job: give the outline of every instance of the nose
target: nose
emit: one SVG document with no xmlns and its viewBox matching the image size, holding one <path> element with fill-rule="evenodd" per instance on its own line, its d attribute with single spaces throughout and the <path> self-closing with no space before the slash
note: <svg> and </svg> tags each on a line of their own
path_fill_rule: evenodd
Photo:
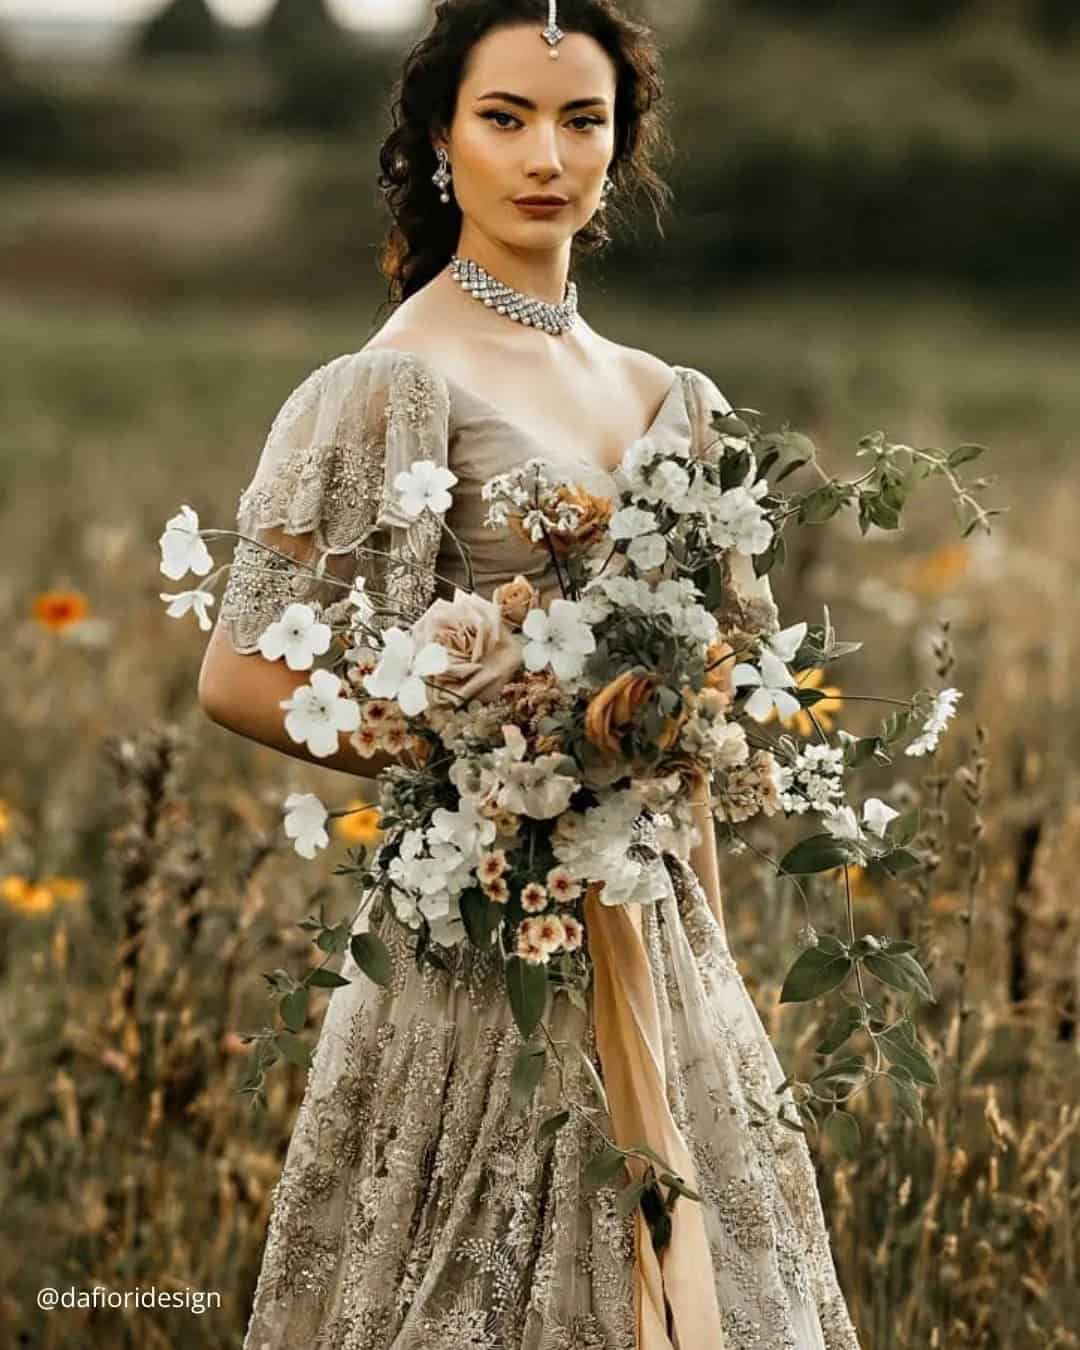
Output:
<svg viewBox="0 0 1080 1350">
<path fill-rule="evenodd" d="M 526 165 L 526 173 L 531 177 L 539 177 L 546 180 L 562 173 L 562 166 L 558 151 L 557 134 L 556 128 L 539 123 L 533 130 L 529 138 Z"/>
</svg>

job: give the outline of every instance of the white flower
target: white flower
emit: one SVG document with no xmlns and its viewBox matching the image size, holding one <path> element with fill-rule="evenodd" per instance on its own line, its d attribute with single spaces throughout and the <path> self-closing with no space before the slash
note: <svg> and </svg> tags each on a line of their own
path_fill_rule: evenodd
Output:
<svg viewBox="0 0 1080 1350">
<path fill-rule="evenodd" d="M 632 541 L 627 551 L 627 558 L 642 570 L 649 570 L 662 564 L 666 559 L 668 550 L 666 538 L 656 530 L 657 520 L 653 513 L 634 506 L 627 506 L 614 513 L 609 523 L 609 536 L 616 540 L 628 539 Z"/>
<path fill-rule="evenodd" d="M 716 503 L 710 507 L 709 535 L 712 542 L 722 548 L 733 548 L 744 555 L 755 555 L 764 551 L 772 541 L 774 530 L 755 497 L 767 492 L 767 483 L 763 480 L 749 489 L 739 486 L 723 492 Z"/>
<path fill-rule="evenodd" d="M 199 589 L 195 589 L 174 594 L 159 593 L 161 600 L 167 602 L 167 616 L 178 619 L 193 609 L 196 613 L 200 629 L 207 632 L 212 626 L 208 613 L 208 607 L 214 603 L 215 598 L 213 593 Z"/>
<path fill-rule="evenodd" d="M 162 555 L 161 572 L 174 581 L 185 576 L 189 570 L 200 576 L 206 575 L 212 569 L 213 561 L 205 543 L 199 533 L 199 521 L 197 513 L 188 505 L 183 505 L 180 512 L 167 521 L 165 530 L 159 540 Z"/>
<path fill-rule="evenodd" d="M 405 716 L 415 716 L 428 707 L 428 694 L 422 677 L 444 673 L 448 668 L 450 659 L 448 651 L 438 643 L 430 643 L 418 650 L 416 641 L 410 633 L 395 625 L 383 633 L 384 650 L 378 665 L 374 671 L 364 677 L 362 682 L 366 691 L 375 698 L 395 699 Z"/>
<path fill-rule="evenodd" d="M 359 576 L 354 581 L 346 603 L 354 610 L 350 622 L 354 628 L 361 625 L 366 625 L 371 619 L 374 613 L 374 605 L 367 593 L 365 576 Z"/>
<path fill-rule="evenodd" d="M 288 605 L 279 620 L 270 624 L 258 639 L 259 650 L 267 660 L 276 661 L 284 655 L 287 666 L 293 670 L 312 669 L 315 654 L 324 654 L 329 648 L 332 638 L 332 627 L 316 619 L 314 608 L 308 604 L 295 602 Z"/>
<path fill-rule="evenodd" d="M 846 805 L 824 816 L 823 821 L 826 830 L 837 839 L 857 844 L 863 841 L 863 833 L 854 811 L 850 806 Z"/>
<path fill-rule="evenodd" d="M 416 459 L 409 470 L 402 470 L 395 476 L 394 487 L 398 495 L 398 504 L 403 514 L 409 517 L 417 517 L 426 509 L 436 513 L 443 513 L 450 509 L 453 501 L 448 489 L 458 482 L 457 476 L 449 469 L 435 464 L 430 460 Z"/>
<path fill-rule="evenodd" d="M 530 640 L 523 650 L 524 666 L 533 671 L 543 669 L 549 664 L 559 678 L 565 680 L 576 678 L 584 668 L 584 656 L 595 651 L 595 638 L 591 630 L 580 618 L 579 607 L 575 602 L 560 598 L 552 599 L 548 612 L 536 608 L 529 612 L 522 626 L 522 634 Z"/>
<path fill-rule="evenodd" d="M 780 660 L 786 663 L 794 658 L 806 634 L 808 627 L 807 622 L 803 621 L 770 635 L 767 640 L 767 645 Z"/>
<path fill-rule="evenodd" d="M 297 743 L 306 743 L 312 755 L 321 759 L 332 754 L 339 748 L 339 733 L 356 731 L 360 723 L 360 709 L 357 703 L 348 698 L 341 697 L 342 681 L 327 670 L 315 670 L 312 675 L 310 683 L 297 688 L 289 699 L 280 701 L 280 706 L 287 711 L 285 726 L 290 737 Z"/>
<path fill-rule="evenodd" d="M 960 690 L 953 688 L 948 688 L 939 692 L 935 699 L 933 707 L 920 736 L 905 748 L 905 754 L 909 756 L 921 756 L 935 749 L 941 734 L 948 722 L 954 714 L 957 701 L 963 696 Z"/>
<path fill-rule="evenodd" d="M 296 852 L 307 859 L 314 858 L 316 850 L 326 848 L 330 841 L 325 825 L 329 812 L 316 795 L 309 793 L 292 793 L 286 798 L 284 826 L 286 835 L 293 840 Z"/>
<path fill-rule="evenodd" d="M 872 833 L 883 839 L 887 827 L 890 821 L 897 817 L 900 813 L 879 798 L 872 797 L 866 799 L 863 806 L 862 819 L 865 826 Z"/>
<path fill-rule="evenodd" d="M 494 821 L 479 814 L 474 801 L 463 797 L 456 812 L 440 807 L 433 812 L 431 819 L 432 827 L 430 832 L 435 838 L 454 844 L 465 856 L 476 857 L 483 848 L 494 841 L 497 831 Z"/>
<path fill-rule="evenodd" d="M 760 685 L 745 704 L 747 713 L 761 723 L 769 716 L 770 708 L 775 707 L 780 718 L 790 717 L 798 712 L 801 706 L 797 698 L 785 690 L 797 687 L 796 683 L 781 660 L 767 646 L 762 648 L 760 656 L 760 669 L 746 663 L 737 663 L 732 673 L 732 683 L 735 688 L 744 685 Z"/>
</svg>

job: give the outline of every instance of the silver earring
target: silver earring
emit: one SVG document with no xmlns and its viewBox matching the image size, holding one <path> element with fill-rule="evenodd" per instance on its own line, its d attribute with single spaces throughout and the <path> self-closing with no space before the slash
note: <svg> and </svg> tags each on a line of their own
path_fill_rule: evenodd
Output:
<svg viewBox="0 0 1080 1350">
<path fill-rule="evenodd" d="M 600 204 L 602 208 L 607 205 L 609 198 L 616 186 L 610 176 L 605 176 Z"/>
<path fill-rule="evenodd" d="M 441 147 L 437 149 L 438 167 L 432 177 L 432 181 L 440 191 L 440 200 L 446 205 L 450 200 L 447 189 L 451 181 L 451 176 L 447 151 Z"/>
<path fill-rule="evenodd" d="M 557 0 L 549 0 L 548 7 L 548 22 L 546 27 L 541 31 L 541 35 L 549 47 L 549 56 L 556 59 L 559 55 L 558 44 L 566 36 L 558 26 L 557 19 Z"/>
</svg>

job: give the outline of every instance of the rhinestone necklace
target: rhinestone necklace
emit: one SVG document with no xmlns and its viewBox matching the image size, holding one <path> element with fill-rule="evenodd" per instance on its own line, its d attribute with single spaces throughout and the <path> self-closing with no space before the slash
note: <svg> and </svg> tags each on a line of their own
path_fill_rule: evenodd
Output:
<svg viewBox="0 0 1080 1350">
<path fill-rule="evenodd" d="M 487 306 L 523 325 L 537 328 L 552 334 L 561 335 L 572 327 L 576 319 L 578 292 L 576 284 L 572 281 L 568 282 L 564 301 L 557 305 L 530 297 L 499 281 L 473 260 L 462 258 L 456 254 L 451 257 L 450 273 L 464 290 Z"/>
</svg>

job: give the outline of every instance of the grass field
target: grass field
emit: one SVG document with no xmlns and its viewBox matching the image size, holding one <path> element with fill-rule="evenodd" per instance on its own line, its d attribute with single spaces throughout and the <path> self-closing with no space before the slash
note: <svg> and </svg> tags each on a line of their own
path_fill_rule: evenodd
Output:
<svg viewBox="0 0 1080 1350">
<path fill-rule="evenodd" d="M 0 922 L 4 1166 L 0 1328 L 34 1346 L 236 1347 L 259 1260 L 269 1199 L 304 1081 L 298 1069 L 275 1067 L 266 1114 L 252 1114 L 238 1094 L 245 1058 L 237 1036 L 273 1018 L 261 973 L 312 959 L 297 922 L 321 900 L 344 916 L 350 895 L 328 859 L 307 865 L 291 854 L 279 825 L 284 794 L 309 789 L 341 804 L 359 784 L 244 742 L 207 722 L 194 698 L 203 634 L 164 616 L 156 540 L 167 517 L 188 501 L 208 526 L 229 526 L 271 418 L 290 389 L 314 366 L 366 342 L 378 296 L 333 310 L 115 309 L 84 300 L 0 298 L 0 613 L 9 635 L 0 777 Z M 940 1000 L 915 1014 L 943 1082 L 926 1096 L 926 1126 L 912 1125 L 884 1092 L 856 1099 L 866 1145 L 856 1161 L 819 1149 L 821 1183 L 843 1281 L 867 1349 L 980 1346 L 1016 1350 L 1077 1347 L 1078 1096 L 1076 867 L 1080 861 L 1080 700 L 1076 694 L 1080 381 L 1080 327 L 1046 307 L 996 306 L 916 288 L 886 292 L 750 289 L 688 314 L 583 300 L 584 313 L 601 332 L 710 373 L 731 400 L 812 435 L 827 469 L 853 473 L 856 438 L 880 427 L 896 442 L 946 447 L 973 440 L 990 447 L 976 471 L 999 476 L 983 503 L 1009 507 L 990 537 L 962 541 L 939 493 L 916 503 L 902 538 L 837 526 L 800 532 L 776 589 L 785 623 L 819 619 L 825 601 L 841 638 L 867 644 L 826 680 L 846 692 L 904 697 L 921 684 L 957 684 L 965 697 L 935 761 L 902 759 L 859 785 L 885 796 L 899 787 L 922 805 L 936 867 L 885 892 L 859 887 L 858 929 L 918 940 Z M 777 1008 L 778 981 L 793 958 L 802 908 L 766 867 L 730 859 L 727 905 L 730 942 L 786 1066 L 808 1077 L 825 1007 Z M 148 1286 L 221 1290 L 224 1308 L 199 1318 L 37 1312 L 32 1295 L 42 1284 Z M 82 592 L 93 621 L 81 642 L 34 620 L 34 598 L 53 589 Z M 815 928 L 836 931 L 842 896 L 832 882 L 813 890 Z M 841 725 L 866 734 L 885 710 L 852 702 Z M 782 826 L 757 837 L 776 855 L 788 838 Z M 934 652 L 945 619 L 954 667 Z"/>
</svg>

